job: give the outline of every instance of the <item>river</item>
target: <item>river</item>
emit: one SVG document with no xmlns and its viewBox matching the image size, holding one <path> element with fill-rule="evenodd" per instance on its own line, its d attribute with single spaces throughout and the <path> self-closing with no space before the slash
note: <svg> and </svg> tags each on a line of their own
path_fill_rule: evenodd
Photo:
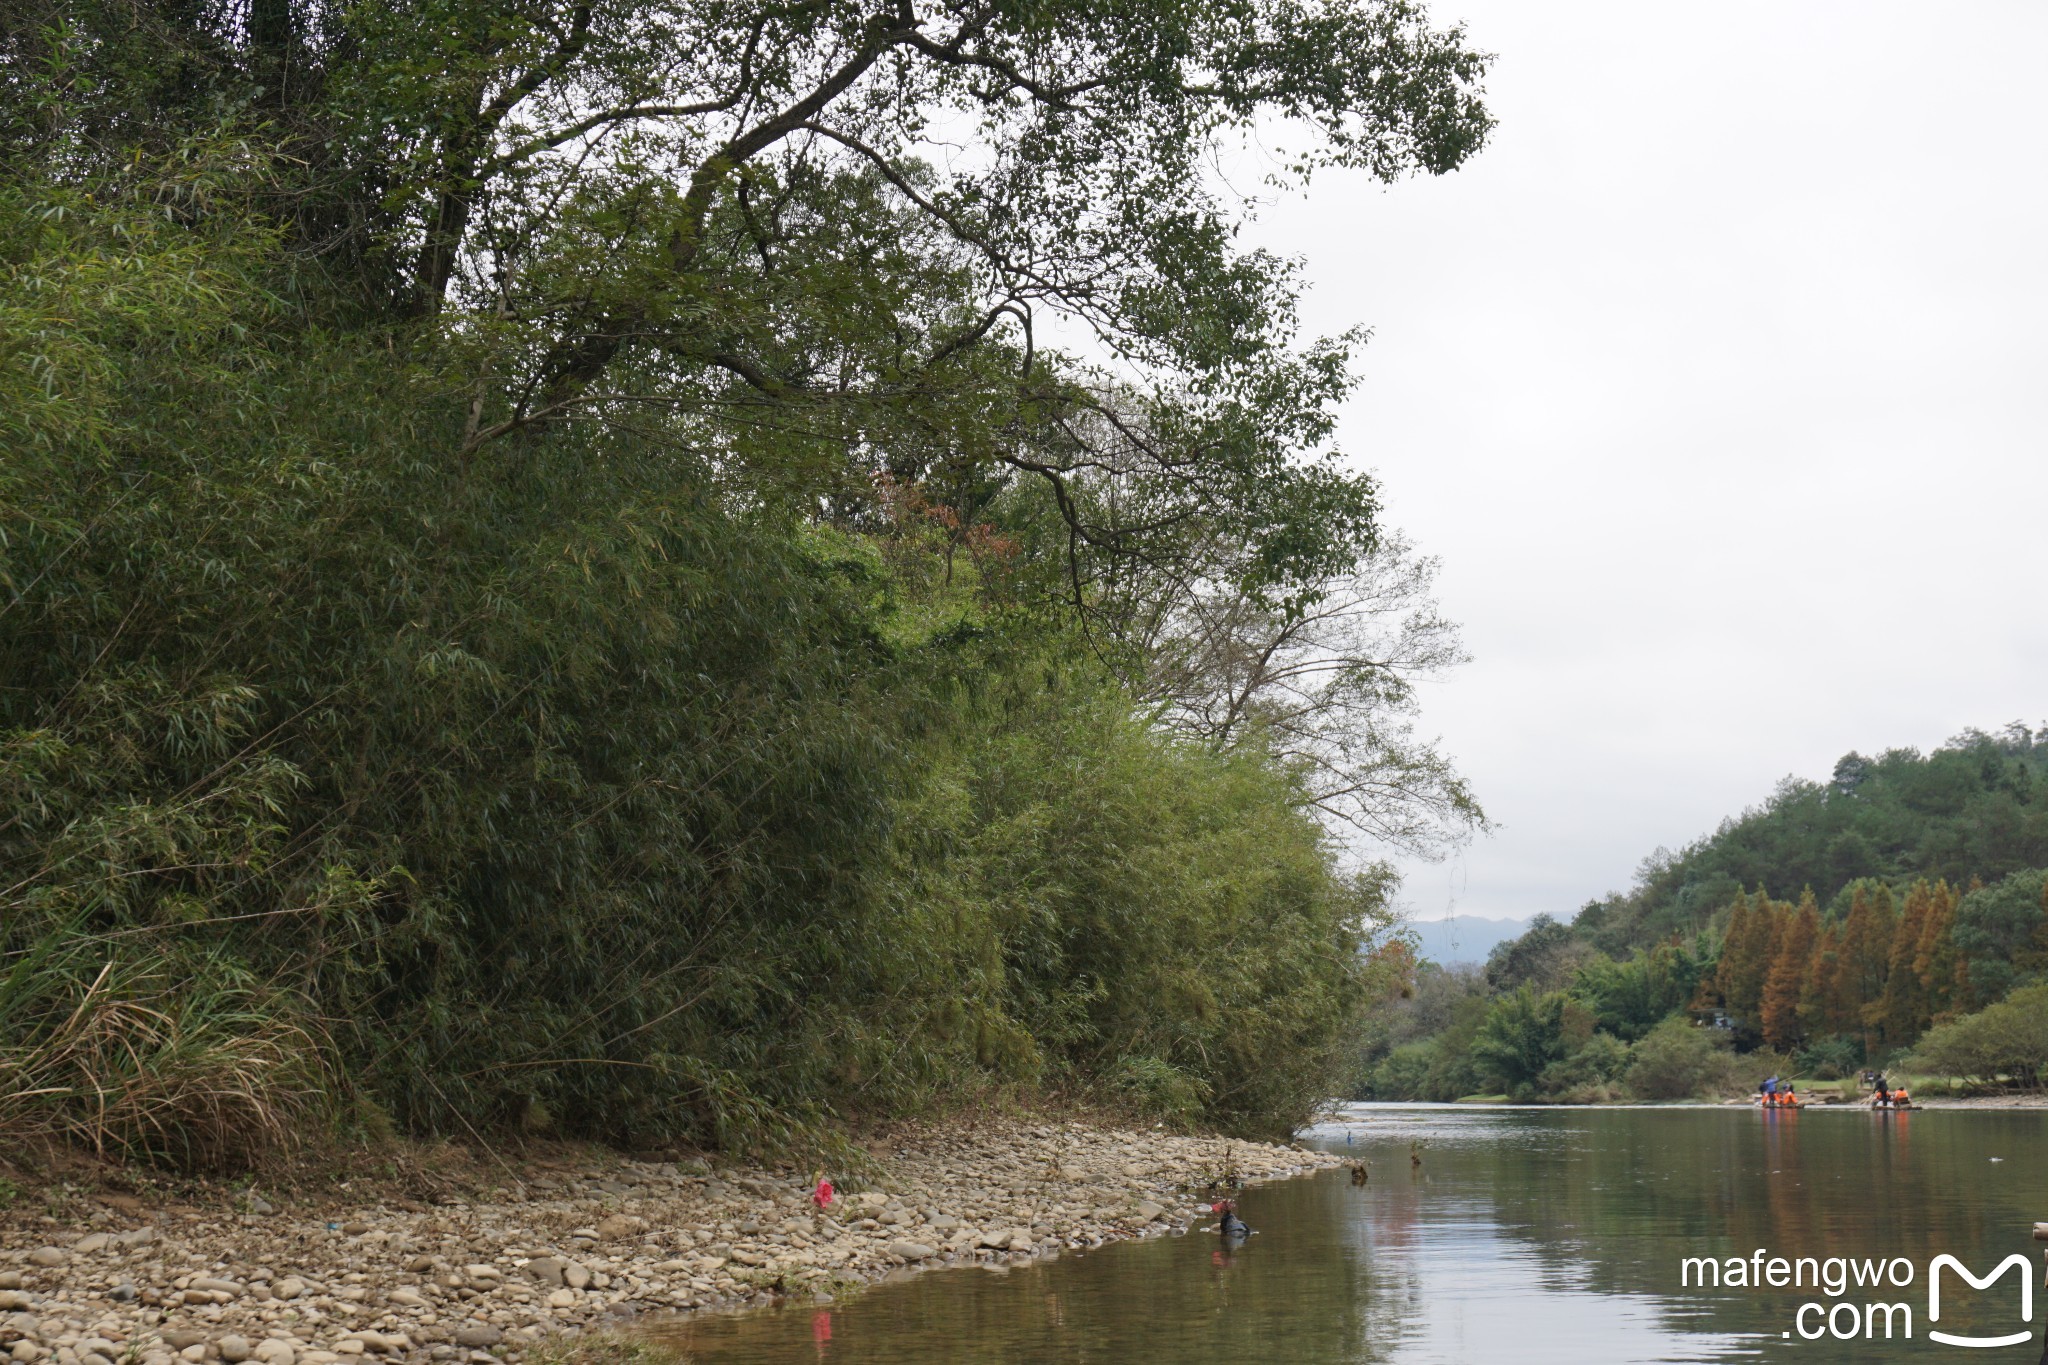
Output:
<svg viewBox="0 0 2048 1365">
<path fill-rule="evenodd" d="M 1980 1277 L 2014 1253 L 2025 1255 L 2030 1285 L 2042 1272 L 2030 1225 L 2048 1213 L 2048 1111 L 1932 1111 L 1885 1115 L 1847 1107 L 1780 1114 L 1722 1107 L 1558 1108 L 1356 1105 L 1306 1138 L 1367 1162 L 1371 1179 L 1360 1187 L 1343 1170 L 1244 1192 L 1239 1211 L 1258 1234 L 1234 1250 L 1211 1232 L 1136 1242 L 1001 1270 L 958 1268 L 917 1274 L 842 1303 L 681 1320 L 658 1329 L 698 1362 L 1134 1362 L 1227 1359 L 1275 1364 L 1345 1362 L 1603 1365 L 1607 1362 L 1754 1360 L 1821 1363 L 1899 1359 L 2035 1360 L 2048 1299 L 2032 1305 L 2032 1344 L 1977 1351 L 1934 1342 L 1928 1333 L 1997 1338 L 2022 1331 L 2020 1278 L 2010 1272 L 1980 1291 L 1946 1269 L 1940 1274 L 1939 1321 L 1929 1320 L 1929 1265 L 1948 1253 Z M 1712 1258 L 1716 1275 L 1762 1284 L 1700 1286 L 1688 1258 Z M 1814 1272 L 1850 1281 L 1839 1296 L 1806 1278 Z M 1774 1268 L 1806 1282 L 1771 1288 Z M 1856 1285 L 1874 1268 L 1884 1283 Z"/>
</svg>

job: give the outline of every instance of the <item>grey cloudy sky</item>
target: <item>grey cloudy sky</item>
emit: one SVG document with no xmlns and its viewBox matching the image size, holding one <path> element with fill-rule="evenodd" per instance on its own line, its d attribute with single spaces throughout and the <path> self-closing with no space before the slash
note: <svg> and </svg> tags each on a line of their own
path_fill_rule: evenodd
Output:
<svg viewBox="0 0 2048 1365">
<path fill-rule="evenodd" d="M 1626 887 L 1644 854 L 1696 838 L 1791 774 L 1822 777 L 1845 750 L 1935 745 L 1961 728 L 2048 717 L 2048 613 L 2043 610 L 2048 410 L 2048 188 L 2043 113 L 2048 4 L 1749 3 L 1712 6 L 1437 0 L 1499 59 L 1488 83 L 1500 127 L 1490 148 L 1456 176 L 1386 188 L 1332 175 L 1263 214 L 1258 240 L 1307 260 L 1310 328 L 1372 327 L 1343 445 L 1383 478 L 1390 519 L 1445 562 L 1440 593 L 1477 660 L 1429 695 L 1425 726 L 1443 735 L 1502 829 L 1447 863 L 1411 867 L 1405 896 L 1417 917 L 1569 913 L 1589 897 Z"/>
</svg>

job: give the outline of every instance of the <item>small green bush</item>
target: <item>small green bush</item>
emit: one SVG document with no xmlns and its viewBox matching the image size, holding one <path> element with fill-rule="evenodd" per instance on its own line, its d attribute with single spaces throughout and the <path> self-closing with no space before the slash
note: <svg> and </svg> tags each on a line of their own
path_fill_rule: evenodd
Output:
<svg viewBox="0 0 2048 1365">
<path fill-rule="evenodd" d="M 1737 1088 L 1735 1065 L 1724 1036 L 1719 1031 L 1696 1026 L 1683 1016 L 1674 1016 L 1661 1023 L 1636 1044 L 1625 1079 L 1628 1090 L 1640 1100 L 1673 1100 L 1703 1097 Z"/>
</svg>

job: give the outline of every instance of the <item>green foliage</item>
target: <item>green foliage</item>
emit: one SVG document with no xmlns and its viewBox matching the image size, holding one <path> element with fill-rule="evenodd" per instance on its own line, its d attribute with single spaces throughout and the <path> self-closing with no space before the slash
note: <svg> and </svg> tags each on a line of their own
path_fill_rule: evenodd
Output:
<svg viewBox="0 0 2048 1365">
<path fill-rule="evenodd" d="M 1586 954 L 1569 927 L 1546 914 L 1538 914 L 1523 935 L 1496 945 L 1489 955 L 1485 967 L 1486 982 L 1495 992 L 1512 991 L 1526 984 L 1544 992 L 1557 989 L 1567 982 Z"/>
<path fill-rule="evenodd" d="M 1347 1033 L 1388 970 L 1359 952 L 1385 924 L 1381 878 L 1346 876 L 1295 775 L 1256 742 L 1196 747 L 1160 732 L 1038 591 L 1018 550 L 970 537 L 886 486 L 832 518 L 812 515 L 676 417 L 540 425 L 505 444 L 472 446 L 464 342 L 340 327 L 254 206 L 264 170 L 232 146 L 192 149 L 83 189 L 18 174 L 0 192 L 0 412 L 11 456 L 0 468 L 0 678 L 0 1130 L 57 1132 L 158 1160 L 242 1165 L 319 1118 L 386 1115 L 409 1131 L 555 1130 L 644 1142 L 774 1143 L 800 1138 L 837 1115 L 897 1113 L 984 1085 L 1062 1083 L 1186 1120 L 1271 1131 L 1329 1094 Z M 745 436 L 762 460 L 802 457 L 757 427 Z"/>
<path fill-rule="evenodd" d="M 1647 1100 L 1672 1100 L 1705 1097 L 1740 1086 L 1733 1076 L 1734 1063 L 1722 1031 L 1696 1026 L 1682 1017 L 1669 1018 L 1650 1031 L 1635 1047 L 1626 1077 L 1628 1089 L 1639 1098 Z"/>
<path fill-rule="evenodd" d="M 1664 1019 L 1688 1006 L 1702 978 L 1702 964 L 1692 951 L 1682 944 L 1663 944 L 1619 963 L 1600 956 L 1587 960 L 1574 978 L 1573 991 L 1593 1009 L 1599 1027 L 1624 1042 L 1639 1041 Z"/>
<path fill-rule="evenodd" d="M 1424 1007 L 1410 1013 L 1412 1022 L 1397 1032 L 1393 1044 L 1370 1070 L 1363 1092 L 1367 1098 L 1448 1102 L 1479 1091 L 1485 1080 L 1471 1050 L 1489 1010 L 1487 998 L 1477 983 L 1438 970 L 1420 973 L 1414 999 Z"/>
<path fill-rule="evenodd" d="M 1358 953 L 1366 935 L 1386 923 L 1379 884 L 1333 878 L 1321 831 L 1297 812 L 1288 779 L 1253 755 L 1221 755 L 1160 739 L 1133 721 L 1115 691 L 1064 679 L 1052 689 L 1010 683 L 985 693 L 974 730 L 925 776 L 934 799 L 902 827 L 906 863 L 899 895 L 974 944 L 946 973 L 964 982 L 980 971 L 1022 1037 L 1038 1040 L 1029 1069 L 1111 1075 L 1124 1092 L 1153 1098 L 1166 1110 L 1248 1124 L 1265 1114 L 1302 1112 L 1327 1095 L 1342 1033 L 1331 1022 L 1357 1018 L 1371 969 Z"/>
<path fill-rule="evenodd" d="M 1472 1044 L 1473 1059 L 1490 1085 L 1521 1101 L 1536 1097 L 1541 1081 L 1551 1066 L 1571 1055 L 1566 1036 L 1567 998 L 1561 991 L 1540 995 L 1526 984 L 1494 1000 Z"/>
<path fill-rule="evenodd" d="M 1977 1000 L 1994 1000 L 2004 995 L 2016 981 L 2048 969 L 2048 869 L 2037 868 L 2013 873 L 1993 885 L 1969 891 L 1956 909 L 1952 934 L 1956 950 L 1963 958 L 1970 988 Z"/>
<path fill-rule="evenodd" d="M 1787 780 L 1769 801 L 1676 855 L 1661 850 L 1644 863 L 1634 891 L 1587 905 L 1568 926 L 1541 916 L 1521 938 L 1497 946 L 1487 964 L 1488 983 L 1502 998 L 1525 985 L 1585 1002 L 1602 1032 L 1639 1046 L 1688 1011 L 1725 1010 L 1738 1045 L 1800 1053 L 1803 1067 L 1834 1077 L 1918 1039 L 1925 1031 L 2038 978 L 2048 961 L 2048 813 L 2039 798 L 2048 752 L 2042 736 L 2016 724 L 1994 736 L 1971 730 L 1929 755 L 1896 749 L 1873 761 L 1849 754 L 1826 785 Z M 1492 1041 L 1495 1070 L 1540 1093 L 1544 1085 L 1528 1073 L 1542 1050 L 1504 1004 L 1499 1028 L 1528 1044 L 1518 1049 L 1504 1035 Z M 1796 904 L 1771 899 L 1767 888 L 1802 884 L 1809 888 Z M 1984 887 L 1978 875 L 2002 877 Z"/>
<path fill-rule="evenodd" d="M 1980 1011 L 1934 1027 L 1920 1041 L 1906 1065 L 1917 1071 L 1989 1081 L 2007 1077 L 2018 1085 L 2039 1086 L 2048 1064 L 2048 983 L 2015 989 L 2007 998 Z"/>
<path fill-rule="evenodd" d="M 44 935 L 0 977 L 0 1132 L 17 1142 L 30 1135 L 60 1135 L 104 1154 L 197 1168 L 243 1165 L 295 1143 L 304 1127 L 325 1117 L 330 1090 L 321 1069 L 325 1049 L 300 1002 L 260 985 L 239 962 L 189 943 L 171 944 L 167 957 L 138 958 L 133 948 L 58 930 Z"/>
<path fill-rule="evenodd" d="M 1853 1074 L 1865 1061 L 1864 1050 L 1860 1039 L 1838 1035 L 1814 1042 L 1798 1054 L 1795 1065 L 1800 1074 L 1809 1075 L 1821 1080 L 1838 1080 Z"/>
<path fill-rule="evenodd" d="M 1582 909 L 1572 929 L 1604 952 L 1619 957 L 1677 934 L 1688 939 L 1708 930 L 1742 890 L 1762 885 L 1785 889 L 1812 887 L 1822 905 L 1839 914 L 1850 885 L 1864 878 L 1900 885 L 1919 877 L 1963 887 L 1974 877 L 1996 880 L 2048 861 L 2048 737 L 2015 723 L 1994 735 L 1970 729 L 1929 754 L 1894 748 L 1875 758 L 1846 754 L 1826 783 L 1787 778 L 1765 804 L 1724 822 L 1720 829 L 1674 855 L 1661 850 L 1644 864 L 1635 890 Z"/>
</svg>

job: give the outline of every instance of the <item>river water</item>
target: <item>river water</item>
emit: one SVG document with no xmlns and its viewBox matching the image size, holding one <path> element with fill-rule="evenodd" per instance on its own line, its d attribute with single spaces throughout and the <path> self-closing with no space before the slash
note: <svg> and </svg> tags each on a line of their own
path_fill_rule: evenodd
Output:
<svg viewBox="0 0 2048 1365">
<path fill-rule="evenodd" d="M 1929 1264 L 1948 1253 L 1980 1277 L 2013 1253 L 2025 1255 L 2030 1285 L 2042 1274 L 2031 1223 L 2048 1219 L 2048 1111 L 1933 1111 L 1883 1115 L 1848 1107 L 1782 1114 L 1730 1108 L 1491 1108 L 1359 1104 L 1307 1139 L 1366 1161 L 1371 1179 L 1357 1187 L 1343 1170 L 1246 1191 L 1239 1212 L 1259 1233 L 1233 1250 L 1211 1232 L 1134 1242 L 1003 1270 L 947 1268 L 878 1287 L 846 1303 L 683 1320 L 659 1329 L 698 1362 L 1136 1362 L 1214 1359 L 1269 1363 L 1376 1362 L 1453 1365 L 1748 1360 L 1822 1363 L 1914 1359 L 2034 1361 L 2039 1356 L 2048 1295 L 2033 1293 L 2031 1343 L 1979 1350 L 1937 1343 L 1927 1333 L 1999 1338 L 2022 1331 L 2020 1277 L 2010 1272 L 1980 1291 L 1946 1269 L 1940 1276 L 1939 1321 L 1929 1321 Z M 1772 1257 L 1884 1261 L 1889 1281 L 1832 1295 L 1800 1265 L 1801 1287 L 1698 1286 L 1683 1261 L 1701 1256 L 1767 1281 Z"/>
</svg>

